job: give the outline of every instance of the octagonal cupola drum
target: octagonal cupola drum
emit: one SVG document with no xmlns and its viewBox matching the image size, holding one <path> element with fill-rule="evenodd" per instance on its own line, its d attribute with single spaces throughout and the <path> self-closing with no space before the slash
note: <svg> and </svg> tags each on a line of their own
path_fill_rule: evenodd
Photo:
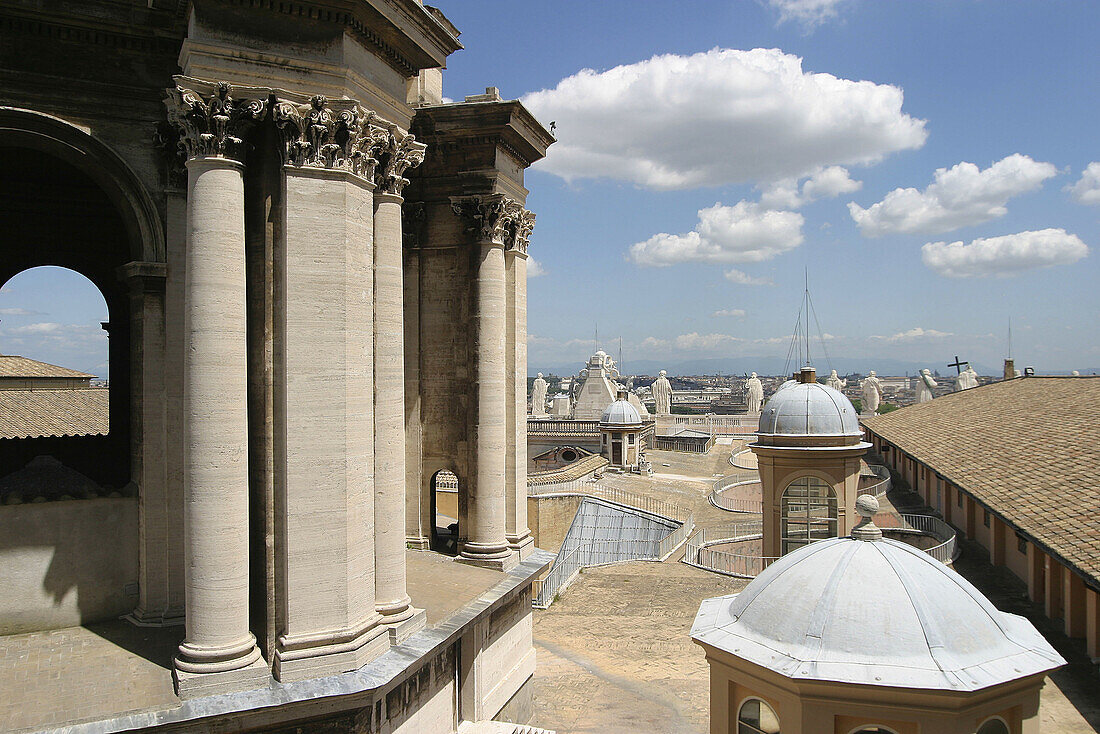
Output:
<svg viewBox="0 0 1100 734">
<path fill-rule="evenodd" d="M 630 403 L 625 390 L 619 390 L 617 399 L 604 410 L 600 418 L 601 452 L 609 461 L 611 466 L 628 470 L 637 468 L 643 455 L 642 434 L 645 425 L 637 409 Z"/>
</svg>

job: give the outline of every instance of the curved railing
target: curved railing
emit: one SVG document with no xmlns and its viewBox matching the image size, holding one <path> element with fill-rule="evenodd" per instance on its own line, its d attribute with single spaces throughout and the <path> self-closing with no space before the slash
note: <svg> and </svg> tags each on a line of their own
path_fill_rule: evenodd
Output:
<svg viewBox="0 0 1100 734">
<path fill-rule="evenodd" d="M 752 453 L 752 449 L 746 448 L 732 454 L 729 458 L 729 463 L 736 468 L 746 470 L 756 470 L 756 466 L 750 466 L 746 463 L 739 463 L 738 458 L 746 454 Z"/>
<path fill-rule="evenodd" d="M 754 578 L 777 558 L 750 554 L 739 554 L 710 547 L 726 543 L 762 538 L 762 523 L 758 520 L 749 520 L 729 526 L 716 528 L 705 528 L 695 532 L 686 542 L 683 563 L 723 574 L 743 578 Z M 945 564 L 951 563 L 958 555 L 957 534 L 952 526 L 940 519 L 932 516 L 882 512 L 874 516 L 874 523 L 883 530 L 932 536 L 942 542 L 924 551 L 938 561 Z"/>
<path fill-rule="evenodd" d="M 732 512 L 758 514 L 762 512 L 762 500 L 752 500 L 740 498 L 727 497 L 724 492 L 733 487 L 761 482 L 757 471 L 746 470 L 719 478 L 713 484 L 708 499 L 711 504 L 720 509 Z"/>
<path fill-rule="evenodd" d="M 567 491 L 562 491 L 558 485 L 528 486 L 528 496 L 575 495 L 590 496 L 618 503 L 683 523 L 693 518 L 691 512 L 671 503 L 616 487 L 612 487 L 589 481 L 578 483 Z"/>
<path fill-rule="evenodd" d="M 885 496 L 892 487 L 892 481 L 890 472 L 887 467 L 879 465 L 868 465 L 869 471 L 880 479 L 876 484 L 857 491 L 859 495 L 873 494 L 880 499 Z"/>
</svg>

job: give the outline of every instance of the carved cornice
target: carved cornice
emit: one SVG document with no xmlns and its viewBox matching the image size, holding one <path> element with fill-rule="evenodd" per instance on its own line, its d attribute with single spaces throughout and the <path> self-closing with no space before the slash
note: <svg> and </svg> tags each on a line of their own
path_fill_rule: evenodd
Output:
<svg viewBox="0 0 1100 734">
<path fill-rule="evenodd" d="M 404 188 L 410 181 L 404 177 L 405 171 L 423 163 L 427 145 L 417 142 L 414 135 L 402 131 L 395 125 L 391 124 L 379 129 L 375 129 L 371 136 L 372 140 L 372 156 L 378 163 L 375 173 L 375 181 L 380 191 L 400 196 Z"/>
<path fill-rule="evenodd" d="M 534 226 L 535 215 L 526 209 L 517 201 L 501 194 L 482 196 L 452 197 L 451 202 L 454 213 L 466 220 L 468 225 L 466 230 L 477 242 L 501 244 L 507 249 L 515 249 L 526 254 L 529 238 Z"/>
<path fill-rule="evenodd" d="M 325 95 L 315 95 L 305 104 L 275 98 L 271 104 L 272 117 L 281 133 L 284 162 L 292 166 L 345 170 L 369 180 L 373 179 L 376 163 L 371 151 L 371 133 L 379 119 L 374 112 L 364 110 L 356 101 L 340 100 L 330 104 Z"/>
<path fill-rule="evenodd" d="M 235 99 L 231 85 L 224 81 L 206 85 L 211 89 L 198 91 L 180 84 L 167 89 L 166 103 L 169 122 L 181 132 L 178 147 L 188 159 L 202 157 L 224 157 L 242 161 L 244 153 L 244 137 L 250 127 L 264 118 L 267 108 L 267 99 Z"/>
</svg>

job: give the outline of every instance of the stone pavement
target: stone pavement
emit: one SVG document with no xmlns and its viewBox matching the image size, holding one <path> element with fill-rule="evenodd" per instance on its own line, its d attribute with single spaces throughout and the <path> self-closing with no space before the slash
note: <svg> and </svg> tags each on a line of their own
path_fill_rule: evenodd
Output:
<svg viewBox="0 0 1100 734">
<path fill-rule="evenodd" d="M 170 662 L 184 633 L 184 627 L 157 628 L 137 627 L 120 619 L 86 626 L 0 637 L 0 732 L 12 732 L 116 717 L 123 714 L 176 708 L 180 703 L 174 692 Z M 426 608 L 428 626 L 437 625 L 501 581 L 501 573 L 454 562 L 452 557 L 424 551 L 407 551 L 407 583 L 414 605 Z"/>
</svg>

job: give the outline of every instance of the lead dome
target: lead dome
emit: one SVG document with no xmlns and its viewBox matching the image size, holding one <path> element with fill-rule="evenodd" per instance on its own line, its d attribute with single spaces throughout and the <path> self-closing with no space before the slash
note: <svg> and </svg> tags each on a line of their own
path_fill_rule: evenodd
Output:
<svg viewBox="0 0 1100 734">
<path fill-rule="evenodd" d="M 803 383 L 793 383 L 776 392 L 762 408 L 758 433 L 768 435 L 843 436 L 860 436 L 861 432 L 856 411 L 850 400 L 837 390 L 815 382 Z"/>
<path fill-rule="evenodd" d="M 641 424 L 642 420 L 640 415 L 636 408 L 630 403 L 624 394 L 620 393 L 620 397 L 608 406 L 604 411 L 599 422 L 605 425 L 635 426 Z"/>
<path fill-rule="evenodd" d="M 927 554 L 904 543 L 886 539 L 868 541 L 845 537 L 811 543 L 776 560 L 739 594 L 705 600 L 691 632 L 693 637 L 792 679 L 970 692 L 1050 670 L 1065 662 L 1025 618 L 999 611 L 968 581 Z"/>
</svg>

